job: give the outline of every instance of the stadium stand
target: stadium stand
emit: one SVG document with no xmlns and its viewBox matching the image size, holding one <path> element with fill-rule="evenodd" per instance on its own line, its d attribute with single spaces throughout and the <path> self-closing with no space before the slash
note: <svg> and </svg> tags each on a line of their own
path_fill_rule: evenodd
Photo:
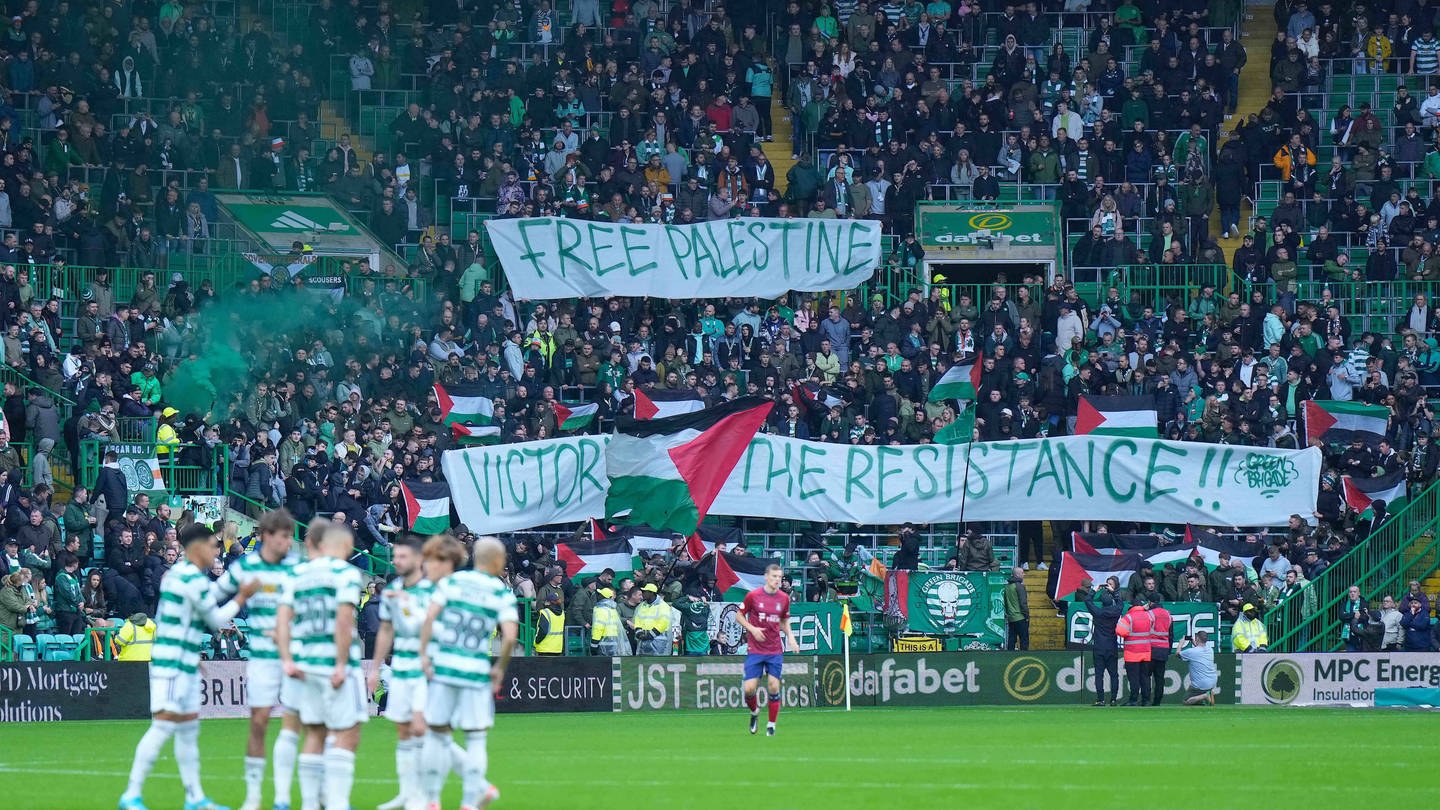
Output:
<svg viewBox="0 0 1440 810">
<path fill-rule="evenodd" d="M 83 616 L 94 625 L 150 608 L 174 551 L 181 506 L 134 496 L 121 460 L 155 458 L 165 494 L 214 497 L 247 516 L 283 504 L 301 519 L 342 512 L 360 531 L 362 564 L 383 575 L 389 534 L 404 522 L 398 483 L 438 477 L 438 454 L 455 445 L 432 391 L 433 383 L 489 385 L 504 442 L 557 436 L 556 402 L 599 405 L 592 431 L 607 430 L 638 388 L 697 390 L 710 399 L 751 391 L 800 408 L 794 422 L 781 407 L 767 431 L 834 443 L 925 443 L 961 416 L 926 395 L 943 371 L 981 351 L 987 360 L 972 435 L 982 442 L 1067 433 L 1084 394 L 1152 396 L 1161 437 L 1230 445 L 1304 447 L 1306 401 L 1355 402 L 1385 410 L 1383 444 L 1328 447 L 1319 509 L 1285 531 L 1226 526 L 1212 531 L 1275 547 L 1300 576 L 1296 588 L 1259 592 L 1277 649 L 1334 649 L 1340 642 L 1340 605 L 1353 582 L 1375 603 L 1440 564 L 1433 530 L 1440 339 L 1440 93 L 1432 6 L 1402 3 L 1410 11 L 1278 1 L 1272 20 L 1249 18 L 1239 2 L 790 2 L 783 4 L 637 0 L 477 3 L 334 2 L 81 4 L 62 0 L 26 5 L 0 40 L 0 215 L 6 442 L 0 454 L 5 574 L 31 573 L 0 590 L 15 658 L 107 654 L 110 644 L 52 635 L 64 559 L 79 558 Z M 514 302 L 483 227 L 488 218 L 546 215 L 617 222 L 687 223 L 740 216 L 866 218 L 883 223 L 887 257 L 870 282 L 847 295 L 792 294 L 776 301 L 617 299 Z M 1054 205 L 1063 223 L 1063 272 L 958 283 L 928 275 L 914 235 L 918 207 L 938 203 Z M 1181 533 L 1185 527 L 1044 523 L 923 526 L 915 565 L 962 567 L 956 537 L 975 530 L 995 542 L 994 567 L 1024 564 L 1033 605 L 1046 598 L 1042 568 L 1070 547 L 1071 531 Z M 798 594 L 834 598 L 812 576 L 849 544 L 895 563 L 895 528 L 735 520 L 752 552 L 785 556 Z M 333 228 L 301 220 L 288 251 L 274 249 L 220 198 L 322 199 L 379 247 L 354 256 L 330 249 Z M 568 527 L 510 535 L 516 591 L 533 598 Z M 1342 474 L 1362 481 L 1398 475 L 1411 506 L 1358 510 L 1342 496 Z M 834 409 L 807 407 L 806 384 L 839 398 Z M 1053 624 L 1035 642 L 1060 646 Z"/>
</svg>

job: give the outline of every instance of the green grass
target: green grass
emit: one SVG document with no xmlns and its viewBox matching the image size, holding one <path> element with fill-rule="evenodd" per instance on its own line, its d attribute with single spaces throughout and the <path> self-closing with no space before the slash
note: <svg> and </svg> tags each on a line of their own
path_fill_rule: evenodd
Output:
<svg viewBox="0 0 1440 810">
<path fill-rule="evenodd" d="M 1008 807 L 1115 806 L 1135 778 L 1132 757 L 1150 763 L 1142 775 L 1153 804 L 1167 808 L 1259 807 L 1303 799 L 1313 808 L 1394 806 L 1435 794 L 1433 763 L 1439 753 L 1432 713 L 1390 711 L 1173 706 L 1153 709 L 1029 708 L 794 710 L 781 716 L 780 735 L 773 739 L 746 734 L 744 712 L 671 712 L 563 715 L 502 715 L 490 737 L 490 777 L 504 792 L 497 808 L 591 808 L 615 806 L 616 797 L 629 795 L 644 807 L 731 810 L 757 799 L 785 806 L 837 810 L 951 807 L 958 802 Z M 6 725 L 0 759 L 8 807 L 36 810 L 111 808 L 124 787 L 132 750 L 147 725 L 142 721 Z M 243 721 L 206 721 L 201 734 L 205 786 L 213 799 L 236 806 L 242 797 Z M 393 796 L 393 726 L 373 719 L 364 729 L 352 806 L 366 810 Z M 146 789 L 151 810 L 176 810 L 184 801 L 168 746 Z M 446 795 L 446 810 L 458 805 L 457 777 L 452 776 Z"/>
</svg>

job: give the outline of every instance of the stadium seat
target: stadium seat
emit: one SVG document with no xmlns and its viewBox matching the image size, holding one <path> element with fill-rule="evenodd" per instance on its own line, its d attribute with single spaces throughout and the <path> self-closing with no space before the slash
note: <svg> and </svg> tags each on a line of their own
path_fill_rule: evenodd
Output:
<svg viewBox="0 0 1440 810">
<path fill-rule="evenodd" d="M 38 660 L 38 651 L 36 639 L 30 635 L 24 634 L 16 634 L 14 637 L 14 643 L 15 657 L 17 661 L 27 662 Z"/>
<path fill-rule="evenodd" d="M 56 635 L 49 633 L 39 633 L 36 639 L 38 658 L 41 661 L 56 660 L 51 657 L 53 650 L 61 644 Z"/>
</svg>

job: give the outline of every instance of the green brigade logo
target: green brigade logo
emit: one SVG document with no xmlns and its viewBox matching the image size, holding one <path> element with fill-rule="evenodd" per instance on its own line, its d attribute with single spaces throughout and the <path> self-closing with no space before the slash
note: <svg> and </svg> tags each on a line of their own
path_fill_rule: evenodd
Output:
<svg viewBox="0 0 1440 810">
<path fill-rule="evenodd" d="M 968 223 L 970 227 L 978 231 L 990 230 L 995 231 L 1002 231 L 1008 228 L 1013 224 L 1013 220 L 1008 216 L 998 213 L 983 213 L 971 217 Z"/>
<path fill-rule="evenodd" d="M 1039 658 L 1031 656 L 1022 656 L 1014 659 L 1006 666 L 1003 675 L 1003 684 L 1006 691 L 1012 698 L 1024 702 L 1037 701 L 1048 693 L 1051 681 L 1048 667 Z"/>
<path fill-rule="evenodd" d="M 1290 459 L 1282 456 L 1269 456 L 1257 453 L 1249 453 L 1236 470 L 1233 477 L 1235 483 L 1257 490 L 1267 499 L 1272 499 L 1299 477 L 1298 467 Z"/>
<path fill-rule="evenodd" d="M 957 575 L 932 577 L 921 587 L 928 619 L 941 632 L 951 632 L 965 623 L 970 613 L 975 607 L 975 603 L 978 596 L 976 586 L 967 578 Z"/>
<path fill-rule="evenodd" d="M 832 660 L 826 662 L 819 675 L 820 701 L 821 705 L 834 706 L 844 705 L 845 700 L 846 678 L 844 666 L 840 661 Z"/>
<path fill-rule="evenodd" d="M 1271 703 L 1283 705 L 1291 703 L 1299 696 L 1303 682 L 1303 673 L 1300 666 L 1294 661 L 1283 657 L 1268 662 L 1262 671 L 1261 684 L 1265 696 Z"/>
</svg>

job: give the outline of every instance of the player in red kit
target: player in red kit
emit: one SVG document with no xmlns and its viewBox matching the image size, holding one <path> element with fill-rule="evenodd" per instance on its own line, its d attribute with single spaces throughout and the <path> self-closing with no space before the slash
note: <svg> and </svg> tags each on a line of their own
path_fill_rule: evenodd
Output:
<svg viewBox="0 0 1440 810">
<path fill-rule="evenodd" d="M 787 649 L 794 654 L 799 652 L 798 644 L 788 625 L 790 597 L 781 591 L 782 567 L 772 564 L 766 569 L 764 586 L 748 593 L 737 616 L 737 621 L 749 635 L 743 686 L 746 704 L 750 711 L 749 731 L 753 734 L 757 733 L 758 719 L 757 691 L 761 674 L 767 674 L 768 717 L 767 736 L 774 736 L 782 697 L 781 686 L 783 652 Z"/>
</svg>

